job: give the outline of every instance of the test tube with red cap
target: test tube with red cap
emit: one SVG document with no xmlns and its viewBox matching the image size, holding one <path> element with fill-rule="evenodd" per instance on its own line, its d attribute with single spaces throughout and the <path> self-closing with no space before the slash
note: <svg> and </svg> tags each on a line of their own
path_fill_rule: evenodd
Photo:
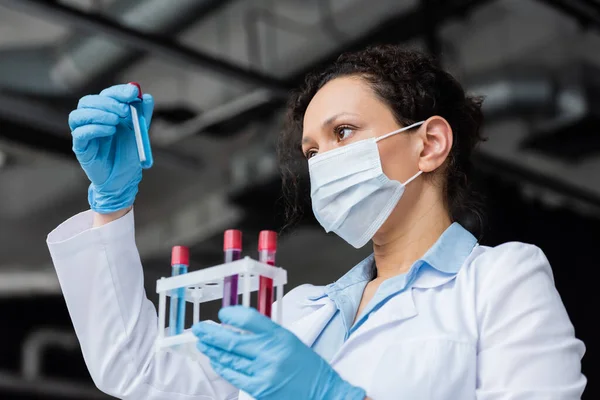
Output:
<svg viewBox="0 0 600 400">
<path fill-rule="evenodd" d="M 179 288 L 172 291 L 170 302 L 169 328 L 171 336 L 181 334 L 184 329 L 186 300 L 185 299 L 185 288 Z M 172 249 L 171 266 L 172 264 L 172 276 L 175 276 L 187 273 L 189 265 L 189 249 L 184 246 L 174 246 Z"/>
<path fill-rule="evenodd" d="M 145 169 L 150 168 L 153 164 L 153 159 L 148 130 L 148 125 L 143 110 L 142 104 L 143 96 L 140 84 L 136 82 L 130 82 L 129 84 L 136 86 L 138 89 L 138 99 L 130 104 L 130 108 L 138 153 L 141 166 Z"/>
<path fill-rule="evenodd" d="M 275 266 L 275 259 L 277 247 L 277 232 L 265 230 L 260 232 L 258 244 L 259 261 L 268 265 Z M 270 318 L 273 300 L 273 281 L 271 278 L 260 276 L 258 296 L 258 309 L 260 313 Z"/>
<path fill-rule="evenodd" d="M 241 259 L 242 243 L 242 232 L 238 230 L 232 229 L 224 232 L 224 262 L 227 263 Z M 224 307 L 236 305 L 238 304 L 238 274 L 224 277 L 222 306 Z"/>
</svg>

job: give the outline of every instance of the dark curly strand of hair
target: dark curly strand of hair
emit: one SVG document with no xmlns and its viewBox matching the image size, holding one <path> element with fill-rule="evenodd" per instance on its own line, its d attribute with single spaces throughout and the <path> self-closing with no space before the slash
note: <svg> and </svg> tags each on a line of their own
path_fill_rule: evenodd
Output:
<svg viewBox="0 0 600 400">
<path fill-rule="evenodd" d="M 286 123 L 278 145 L 278 157 L 282 177 L 284 198 L 286 202 L 286 217 L 291 224 L 301 217 L 306 200 L 307 188 L 302 181 L 307 166 L 301 151 L 302 126 L 304 115 L 309 103 L 320 88 L 333 79 L 345 76 L 359 76 L 369 84 L 377 96 L 390 107 L 398 123 L 404 126 L 438 115 L 446 119 L 453 129 L 453 145 L 446 163 L 444 187 L 447 206 L 452 218 L 477 235 L 481 234 L 483 222 L 480 200 L 474 192 L 469 178 L 471 174 L 471 155 L 475 147 L 482 139 L 480 128 L 482 124 L 481 98 L 467 96 L 459 83 L 448 73 L 443 70 L 429 57 L 417 51 L 407 50 L 395 45 L 374 46 L 365 50 L 341 55 L 334 63 L 321 72 L 308 75 L 303 86 L 290 97 Z"/>
</svg>

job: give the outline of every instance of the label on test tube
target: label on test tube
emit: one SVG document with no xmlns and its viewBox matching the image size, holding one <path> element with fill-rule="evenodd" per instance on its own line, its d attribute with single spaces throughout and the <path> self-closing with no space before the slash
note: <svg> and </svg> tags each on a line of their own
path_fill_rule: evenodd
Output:
<svg viewBox="0 0 600 400">
<path fill-rule="evenodd" d="M 277 246 L 277 233 L 273 231 L 260 231 L 259 238 L 258 249 L 260 262 L 274 266 Z M 260 313 L 268 317 L 271 317 L 271 313 L 273 300 L 273 281 L 271 278 L 260 276 L 258 298 L 258 309 Z"/>
<path fill-rule="evenodd" d="M 227 263 L 241 259 L 242 243 L 242 232 L 238 230 L 227 230 L 224 234 L 224 244 L 223 248 L 224 252 L 224 262 Z M 236 305 L 238 304 L 238 274 L 224 277 L 223 290 L 222 307 L 226 307 Z"/>
<path fill-rule="evenodd" d="M 148 126 L 143 111 L 142 103 L 143 97 L 141 87 L 138 83 L 134 82 L 128 83 L 135 86 L 138 88 L 138 100 L 130 104 L 130 109 L 138 153 L 141 166 L 145 169 L 150 168 L 153 164 L 153 159 L 148 130 Z"/>
</svg>

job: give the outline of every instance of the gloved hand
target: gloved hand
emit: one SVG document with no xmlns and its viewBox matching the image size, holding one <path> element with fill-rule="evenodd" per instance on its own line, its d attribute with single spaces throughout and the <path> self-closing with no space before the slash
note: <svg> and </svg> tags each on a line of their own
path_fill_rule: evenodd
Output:
<svg viewBox="0 0 600 400">
<path fill-rule="evenodd" d="M 92 210 L 102 214 L 114 212 L 128 207 L 133 204 L 142 176 L 142 170 L 138 156 L 129 103 L 137 101 L 138 89 L 135 85 L 125 84 L 111 87 L 104 90 L 98 95 L 89 95 L 80 99 L 78 106 L 69 116 L 69 123 L 73 138 L 73 150 L 83 169 L 91 182 L 88 192 L 88 200 Z M 149 128 L 154 106 L 153 97 L 148 94 L 143 94 L 143 111 Z"/>
<path fill-rule="evenodd" d="M 293 333 L 275 323 L 252 308 L 240 306 L 222 308 L 218 316 L 224 324 L 247 331 L 252 333 L 239 333 L 222 326 L 201 322 L 194 325 L 191 330 L 199 339 L 197 348 L 208 357 L 215 372 L 236 387 L 258 400 L 300 399 L 305 400 L 364 400 L 366 396 L 365 390 L 353 386 L 341 378 L 325 360 L 299 340 Z"/>
</svg>

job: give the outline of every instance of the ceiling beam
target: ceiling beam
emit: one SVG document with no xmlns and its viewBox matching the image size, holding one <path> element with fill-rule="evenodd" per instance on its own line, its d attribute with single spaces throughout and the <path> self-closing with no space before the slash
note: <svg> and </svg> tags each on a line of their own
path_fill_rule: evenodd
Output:
<svg viewBox="0 0 600 400">
<path fill-rule="evenodd" d="M 329 64 L 337 59 L 341 53 L 360 50 L 370 45 L 379 44 L 394 44 L 408 41 L 424 35 L 428 32 L 428 25 L 423 21 L 423 7 L 419 5 L 410 10 L 393 16 L 377 25 L 364 35 L 341 46 L 308 67 L 301 72 L 289 78 L 288 85 L 295 87 L 302 83 L 306 74 L 311 71 L 319 69 Z M 453 19 L 465 17 L 479 8 L 496 0 L 445 0 L 440 2 L 436 14 L 436 21 L 438 27 Z"/>
<path fill-rule="evenodd" d="M 76 8 L 56 2 L 49 2 L 45 0 L 0 0 L 0 3 L 14 9 L 22 11 L 58 22 L 86 32 L 107 36 L 123 44 L 138 50 L 146 51 L 171 62 L 177 62 L 183 65 L 211 71 L 218 74 L 227 79 L 235 79 L 243 83 L 265 88 L 282 95 L 287 95 L 288 89 L 284 82 L 255 70 L 245 68 L 196 50 L 177 41 L 161 35 L 136 30 L 96 13 L 87 13 Z"/>
<path fill-rule="evenodd" d="M 359 50 L 374 44 L 405 42 L 427 34 L 430 30 L 424 20 L 424 4 L 419 4 L 412 9 L 392 16 L 386 20 L 378 24 L 364 35 L 349 41 L 305 68 L 301 71 L 287 78 L 285 87 L 296 88 L 303 83 L 307 73 L 324 67 L 337 59 L 341 53 Z M 441 27 L 445 23 L 455 18 L 464 18 L 479 8 L 495 1 L 496 0 L 435 0 L 436 12 L 436 27 Z M 210 122 L 212 127 L 217 126 L 236 116 L 229 113 L 220 117 L 212 118 Z M 258 109 L 263 106 L 265 102 L 258 102 L 254 108 Z M 249 115 L 253 115 L 253 108 L 243 110 Z M 280 103 L 284 104 L 283 98 Z"/>
</svg>

